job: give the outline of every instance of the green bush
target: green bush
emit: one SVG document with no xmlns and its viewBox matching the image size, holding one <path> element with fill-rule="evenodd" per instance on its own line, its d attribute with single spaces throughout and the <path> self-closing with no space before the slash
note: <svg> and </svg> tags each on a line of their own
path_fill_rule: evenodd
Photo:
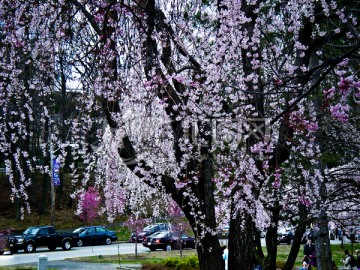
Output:
<svg viewBox="0 0 360 270">
<path fill-rule="evenodd" d="M 189 265 L 194 268 L 200 268 L 199 265 L 198 257 L 196 256 L 190 256 L 186 258 L 189 262 Z"/>
<path fill-rule="evenodd" d="M 179 258 L 169 257 L 171 258 L 166 258 L 165 261 L 164 265 L 168 267 L 175 267 L 180 263 L 180 259 Z"/>
<path fill-rule="evenodd" d="M 199 269 L 199 264 L 197 256 L 188 256 L 190 257 L 186 257 L 181 260 L 180 258 L 176 258 L 172 257 L 165 259 L 164 265 L 167 267 L 171 267 L 177 270 L 192 270 Z"/>
</svg>

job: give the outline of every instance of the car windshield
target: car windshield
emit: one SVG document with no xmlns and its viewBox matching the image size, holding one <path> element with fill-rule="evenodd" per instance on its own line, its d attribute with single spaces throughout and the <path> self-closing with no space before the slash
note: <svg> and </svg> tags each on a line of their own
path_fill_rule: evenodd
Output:
<svg viewBox="0 0 360 270">
<path fill-rule="evenodd" d="M 35 235 L 39 230 L 39 228 L 30 227 L 31 228 L 27 228 L 29 229 L 25 230 L 23 234 L 26 235 Z"/>
<path fill-rule="evenodd" d="M 72 232 L 77 233 L 81 233 L 85 231 L 87 229 L 85 227 L 81 227 L 76 229 Z"/>
<path fill-rule="evenodd" d="M 150 231 L 158 225 L 149 225 L 147 226 L 142 230 L 145 231 Z"/>
<path fill-rule="evenodd" d="M 166 237 L 167 236 L 167 232 L 160 232 L 157 234 L 155 234 L 153 235 L 159 238 Z"/>
</svg>

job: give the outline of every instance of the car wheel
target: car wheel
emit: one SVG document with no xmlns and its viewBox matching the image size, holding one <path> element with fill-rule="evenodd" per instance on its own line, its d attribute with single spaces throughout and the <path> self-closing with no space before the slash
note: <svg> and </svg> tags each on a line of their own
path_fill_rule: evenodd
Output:
<svg viewBox="0 0 360 270">
<path fill-rule="evenodd" d="M 62 249 L 65 250 L 70 250 L 72 246 L 72 244 L 70 240 L 65 240 L 62 245 Z"/>
<path fill-rule="evenodd" d="M 105 240 L 105 243 L 108 245 L 110 245 L 112 242 L 111 238 L 107 237 Z"/>
<path fill-rule="evenodd" d="M 172 249 L 172 247 L 169 243 L 165 248 L 166 251 L 171 251 Z"/>
<path fill-rule="evenodd" d="M 79 248 L 80 247 L 83 246 L 83 241 L 82 240 L 78 240 L 77 244 Z"/>
<path fill-rule="evenodd" d="M 54 251 L 56 249 L 56 245 L 49 245 L 48 248 L 50 251 Z"/>
<path fill-rule="evenodd" d="M 26 253 L 30 253 L 35 252 L 36 249 L 33 243 L 27 243 L 24 249 L 24 250 Z"/>
</svg>

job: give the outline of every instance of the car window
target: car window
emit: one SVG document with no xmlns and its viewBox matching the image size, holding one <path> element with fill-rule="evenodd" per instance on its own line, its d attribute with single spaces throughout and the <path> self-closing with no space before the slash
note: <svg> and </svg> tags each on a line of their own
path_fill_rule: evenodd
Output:
<svg viewBox="0 0 360 270">
<path fill-rule="evenodd" d="M 23 234 L 28 235 L 26 234 L 35 235 L 39 230 L 39 228 L 29 227 L 31 228 L 27 228 L 29 229 L 25 230 Z"/>
<path fill-rule="evenodd" d="M 41 235 L 45 235 L 49 234 L 48 229 L 47 228 L 43 228 L 39 230 L 38 234 Z"/>
<path fill-rule="evenodd" d="M 150 225 L 146 226 L 143 230 L 144 231 L 148 231 L 154 228 L 156 225 Z"/>
<path fill-rule="evenodd" d="M 162 237 L 166 237 L 168 233 L 166 232 L 161 232 L 157 234 L 156 233 L 156 237 L 160 237 L 158 238 Z"/>
<path fill-rule="evenodd" d="M 91 234 L 95 233 L 95 228 L 88 228 L 87 233 L 91 233 Z"/>
<path fill-rule="evenodd" d="M 87 229 L 85 227 L 81 227 L 76 229 L 72 232 L 77 233 L 81 233 L 85 231 Z"/>
<path fill-rule="evenodd" d="M 105 228 L 101 227 L 97 227 L 96 230 L 98 232 L 106 232 Z"/>
</svg>

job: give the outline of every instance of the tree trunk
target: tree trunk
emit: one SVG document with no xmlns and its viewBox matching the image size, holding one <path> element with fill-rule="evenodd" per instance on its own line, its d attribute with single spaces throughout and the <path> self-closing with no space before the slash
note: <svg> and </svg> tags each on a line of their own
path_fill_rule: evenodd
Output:
<svg viewBox="0 0 360 270">
<path fill-rule="evenodd" d="M 275 207 L 272 209 L 271 224 L 275 224 L 270 226 L 267 230 L 266 236 L 265 237 L 266 245 L 268 253 L 264 261 L 263 268 L 265 270 L 269 270 L 274 269 L 276 268 L 277 246 L 277 234 L 279 218 L 280 211 L 279 204 L 279 200 L 275 201 Z"/>
<path fill-rule="evenodd" d="M 172 194 L 173 199 L 175 200 L 182 209 L 192 228 L 197 240 L 200 244 L 197 248 L 200 270 L 222 270 L 225 266 L 222 255 L 222 251 L 219 240 L 218 235 L 214 235 L 207 231 L 207 228 L 211 230 L 215 230 L 216 226 L 215 211 L 214 184 L 212 180 L 213 174 L 213 162 L 211 156 L 209 156 L 200 163 L 199 170 L 199 181 L 198 186 L 193 186 L 193 189 L 197 191 L 198 198 L 201 203 L 199 210 L 196 205 L 191 205 L 190 202 L 184 203 L 184 198 L 187 202 L 188 198 L 185 197 L 175 189 L 168 189 L 167 192 Z M 192 212 L 198 212 L 199 211 L 204 214 L 203 220 L 199 220 L 199 217 Z M 233 269 L 229 265 L 229 269 Z"/>
<path fill-rule="evenodd" d="M 318 233 L 315 236 L 315 247 L 317 259 L 317 270 L 325 270 L 332 269 L 332 255 L 331 251 L 329 235 L 328 226 L 328 218 L 326 212 L 322 210 L 317 220 L 317 224 L 319 229 Z"/>
<path fill-rule="evenodd" d="M 222 257 L 222 251 L 220 245 L 219 240 L 217 236 L 212 236 L 212 235 L 208 233 L 202 240 L 201 238 L 201 245 L 198 246 L 197 249 L 198 256 L 200 268 L 202 270 L 223 270 L 224 268 L 224 261 Z M 233 269 L 235 268 L 231 268 L 229 265 L 229 269 Z"/>
<path fill-rule="evenodd" d="M 252 218 L 248 213 L 239 213 L 235 219 L 231 219 L 230 222 L 229 238 L 228 242 L 229 248 L 229 254 L 228 269 L 238 269 L 251 270 L 257 262 L 255 257 L 254 250 L 256 246 L 254 236 L 258 232 L 255 232 L 255 227 L 253 223 Z"/>
<path fill-rule="evenodd" d="M 300 203 L 299 208 L 299 213 L 300 221 L 295 231 L 293 241 L 288 258 L 285 264 L 284 270 L 292 270 L 300 250 L 301 244 L 302 239 L 306 229 L 306 227 L 308 223 L 307 216 L 308 218 L 308 210 L 306 206 Z"/>
</svg>

